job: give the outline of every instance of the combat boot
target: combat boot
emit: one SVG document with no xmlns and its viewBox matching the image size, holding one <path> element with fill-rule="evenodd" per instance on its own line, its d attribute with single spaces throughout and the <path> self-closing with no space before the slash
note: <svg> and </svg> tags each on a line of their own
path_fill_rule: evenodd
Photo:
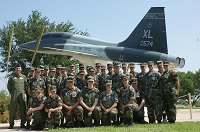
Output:
<svg viewBox="0 0 200 132">
<path fill-rule="evenodd" d="M 30 129 L 31 127 L 30 122 L 27 122 L 26 127 L 26 129 Z"/>
<path fill-rule="evenodd" d="M 83 127 L 83 122 L 81 121 L 77 121 L 77 128 L 79 128 Z"/>
<path fill-rule="evenodd" d="M 127 119 L 127 127 L 129 127 L 133 125 L 134 125 L 133 120 L 134 119 Z"/>
<path fill-rule="evenodd" d="M 94 124 L 94 126 L 100 126 L 100 121 L 96 121 L 95 119 Z"/>
<path fill-rule="evenodd" d="M 54 129 L 59 129 L 59 123 L 54 123 Z"/>
<path fill-rule="evenodd" d="M 13 129 L 13 126 L 15 125 L 11 125 L 7 128 L 9 129 Z"/>
</svg>

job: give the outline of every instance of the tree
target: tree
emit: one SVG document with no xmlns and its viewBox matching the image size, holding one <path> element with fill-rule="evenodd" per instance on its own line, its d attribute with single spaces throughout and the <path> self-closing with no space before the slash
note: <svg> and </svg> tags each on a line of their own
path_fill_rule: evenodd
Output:
<svg viewBox="0 0 200 132">
<path fill-rule="evenodd" d="M 192 106 L 194 106 L 196 102 L 200 97 L 200 93 L 199 95 L 200 91 L 200 70 L 195 73 L 188 71 L 187 73 L 183 72 L 178 72 L 178 76 L 180 80 L 180 96 L 184 95 L 188 95 L 186 94 L 191 93 L 192 97 Z"/>
<path fill-rule="evenodd" d="M 27 75 L 28 71 L 29 70 L 24 68 L 30 64 L 33 54 L 33 52 L 23 50 L 19 48 L 19 44 L 25 43 L 33 40 L 37 38 L 41 33 L 43 27 L 45 26 L 45 31 L 43 32 L 69 32 L 79 34 L 86 36 L 89 36 L 89 33 L 81 31 L 82 30 L 78 31 L 69 20 L 66 23 L 62 22 L 61 23 L 56 25 L 54 21 L 51 23 L 47 17 L 42 17 L 41 13 L 37 11 L 32 11 L 32 14 L 28 17 L 27 21 L 25 21 L 21 18 L 16 21 L 9 21 L 6 26 L 3 26 L 3 29 L 0 29 L 0 43 L 2 60 L 0 63 L 1 72 L 5 72 L 7 67 L 6 68 L 6 63 L 8 55 L 8 48 L 9 40 L 11 33 L 11 29 L 14 28 L 13 42 L 12 45 L 11 51 L 8 68 L 8 72 L 13 71 L 15 63 L 20 63 L 22 66 L 25 75 Z M 36 54 L 33 66 L 38 66 L 41 64 L 47 64 L 50 66 L 54 66 L 58 64 L 64 65 L 68 65 L 72 63 L 78 63 L 78 61 L 69 56 L 56 55 L 40 54 Z"/>
</svg>

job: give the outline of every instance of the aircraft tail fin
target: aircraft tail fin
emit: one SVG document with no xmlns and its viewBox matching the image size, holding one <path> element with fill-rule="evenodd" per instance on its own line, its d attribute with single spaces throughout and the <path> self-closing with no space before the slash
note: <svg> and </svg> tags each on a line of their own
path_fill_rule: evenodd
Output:
<svg viewBox="0 0 200 132">
<path fill-rule="evenodd" d="M 120 47 L 134 48 L 147 50 L 151 51 L 155 51 L 168 54 L 167 42 L 166 35 L 165 15 L 164 11 L 164 7 L 151 7 L 150 9 L 140 22 L 127 39 L 122 42 L 121 42 L 117 45 Z"/>
</svg>

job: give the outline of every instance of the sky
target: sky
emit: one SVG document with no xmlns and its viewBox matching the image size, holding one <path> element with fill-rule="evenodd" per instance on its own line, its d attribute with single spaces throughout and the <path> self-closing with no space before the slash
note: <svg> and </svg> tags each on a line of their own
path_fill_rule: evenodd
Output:
<svg viewBox="0 0 200 132">
<path fill-rule="evenodd" d="M 33 11 L 37 10 L 42 13 L 42 17 L 47 16 L 50 22 L 54 22 L 57 24 L 64 22 L 71 21 L 76 29 L 88 32 L 91 37 L 109 41 L 114 42 L 120 42 L 126 39 L 134 29 L 146 13 L 151 7 L 165 7 L 165 13 L 167 36 L 168 50 L 168 54 L 179 57 L 184 58 L 186 62 L 185 67 L 177 70 L 184 72 L 190 71 L 194 72 L 199 70 L 200 64 L 199 58 L 200 44 L 200 10 L 199 6 L 200 4 L 200 0 L 191 0 L 193 1 L 185 0 L 123 0 L 69 0 L 32 0 L 34 1 L 22 0 L 17 1 L 9 0 L 1 0 L 0 17 L 0 28 L 6 25 L 6 21 L 16 21 L 21 18 L 26 21 L 29 15 L 31 15 Z M 0 73 L 0 86 L 5 85 L 5 82 L 2 81 L 6 73 Z"/>
</svg>

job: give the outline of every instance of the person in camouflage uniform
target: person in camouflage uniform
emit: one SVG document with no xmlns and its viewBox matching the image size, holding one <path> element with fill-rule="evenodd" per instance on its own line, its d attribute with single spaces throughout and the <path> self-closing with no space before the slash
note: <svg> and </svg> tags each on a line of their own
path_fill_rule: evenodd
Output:
<svg viewBox="0 0 200 132">
<path fill-rule="evenodd" d="M 8 90 L 10 95 L 11 95 L 10 105 L 9 112 L 9 125 L 10 123 L 9 129 L 13 129 L 14 123 L 14 119 L 15 117 L 18 104 L 19 104 L 20 108 L 21 126 L 19 127 L 24 128 L 25 128 L 26 118 L 26 102 L 25 98 L 26 80 L 27 80 L 25 75 L 21 74 L 22 69 L 20 64 L 17 64 L 15 67 L 15 71 L 11 74 L 8 80 L 7 87 Z"/>
<path fill-rule="evenodd" d="M 95 75 L 98 75 L 96 76 L 100 75 L 101 71 L 101 63 L 96 63 L 95 66 L 96 64 L 95 71 Z"/>
<path fill-rule="evenodd" d="M 135 64 L 134 63 L 130 63 L 129 65 L 130 71 L 130 79 L 133 78 L 137 77 L 137 74 L 139 73 L 135 72 Z"/>
<path fill-rule="evenodd" d="M 51 85 L 50 90 L 50 95 L 45 101 L 45 112 L 49 113 L 48 114 L 48 117 L 46 123 L 46 125 L 44 129 L 45 130 L 58 128 L 60 123 L 60 121 L 62 117 L 62 100 L 56 93 L 56 87 L 55 85 Z"/>
<path fill-rule="evenodd" d="M 61 97 L 63 101 L 62 107 L 63 105 L 63 113 L 66 121 L 65 124 L 66 127 L 70 127 L 71 128 L 75 126 L 75 120 L 77 121 L 77 125 L 78 127 L 82 127 L 83 125 L 83 109 L 79 104 L 80 89 L 74 86 L 74 78 L 73 76 L 69 76 L 67 79 L 67 85 L 61 92 Z"/>
<path fill-rule="evenodd" d="M 30 103 L 30 106 L 27 112 L 27 115 L 31 115 L 27 117 L 31 118 L 29 120 L 33 119 L 31 126 L 31 129 L 34 130 L 42 130 L 44 126 L 46 119 L 44 108 L 44 103 L 46 98 L 42 93 L 42 92 L 41 88 L 39 88 L 37 87 L 35 91 L 35 96 Z"/>
<path fill-rule="evenodd" d="M 102 92 L 106 90 L 105 85 L 105 83 L 107 79 L 111 79 L 111 78 L 106 72 L 106 68 L 103 64 L 101 67 L 101 73 L 98 77 L 98 88 L 99 92 Z"/>
<path fill-rule="evenodd" d="M 175 71 L 171 70 L 169 70 L 169 61 L 168 63 L 167 61 L 163 63 L 164 67 L 164 71 L 165 70 L 161 77 L 161 84 L 163 92 L 163 104 L 166 106 L 163 108 L 166 108 L 166 112 L 168 120 L 171 123 L 175 123 L 176 119 L 176 105 L 177 97 L 179 93 L 179 86 L 180 88 L 179 80 L 177 76 L 177 73 Z"/>
<path fill-rule="evenodd" d="M 91 67 L 89 70 L 89 76 L 93 76 L 94 78 L 94 87 L 96 87 L 97 89 L 98 85 L 98 77 L 95 73 L 95 69 Z M 88 79 L 89 78 L 85 79 L 88 80 Z"/>
<path fill-rule="evenodd" d="M 94 78 L 91 76 L 89 76 L 88 79 L 87 84 L 88 82 L 88 86 L 81 91 L 80 96 L 80 103 L 84 109 L 84 114 L 83 112 L 85 125 L 86 126 L 90 127 L 93 126 L 92 121 L 93 118 L 94 120 L 94 126 L 99 126 L 100 124 L 101 114 L 101 110 L 100 106 L 96 105 L 98 104 L 99 96 L 99 91 L 98 89 L 94 87 Z"/>
<path fill-rule="evenodd" d="M 85 72 L 84 71 L 80 71 L 76 79 L 76 83 L 77 81 L 76 86 L 81 90 L 83 90 L 87 85 L 87 81 L 85 79 Z"/>
<path fill-rule="evenodd" d="M 102 118 L 101 122 L 103 126 L 106 126 L 111 125 L 111 121 L 113 121 L 113 125 L 117 125 L 117 117 L 118 111 L 116 107 L 117 107 L 118 101 L 118 96 L 116 92 L 111 89 L 112 87 L 112 80 L 107 80 L 105 86 L 106 84 L 106 91 L 102 92 L 100 95 L 100 105 L 103 112 L 102 113 Z"/>
<path fill-rule="evenodd" d="M 120 71 L 120 63 L 118 62 L 114 62 L 114 74 L 112 76 L 112 90 L 114 90 L 118 95 L 119 97 L 120 95 L 120 88 L 123 86 L 122 81 L 122 73 Z"/>
<path fill-rule="evenodd" d="M 146 81 L 145 83 L 146 68 L 146 63 L 141 63 L 140 66 L 141 72 L 139 73 L 138 74 L 136 78 L 137 78 L 137 82 L 138 82 L 137 86 L 137 90 L 139 91 L 141 97 L 144 98 L 145 96 L 145 91 L 146 83 L 145 85 Z"/>
<path fill-rule="evenodd" d="M 135 91 L 133 87 L 129 85 L 129 78 L 128 76 L 124 76 L 122 80 L 123 84 L 123 86 L 120 90 L 121 97 L 120 97 L 121 102 L 120 107 L 121 107 L 120 112 L 124 115 L 125 119 L 124 123 L 129 126 L 133 125 L 133 114 L 135 110 L 137 107 L 136 98 Z"/>
<path fill-rule="evenodd" d="M 46 96 L 48 97 L 50 93 L 50 88 L 52 85 L 56 86 L 57 89 L 58 84 L 56 79 L 55 76 L 56 68 L 52 68 L 54 67 L 50 68 L 50 72 L 46 82 L 47 87 L 46 90 L 47 88 Z"/>
<path fill-rule="evenodd" d="M 120 88 L 123 86 L 122 79 L 123 74 L 120 72 L 120 68 L 121 64 L 119 62 L 115 62 L 113 63 L 114 67 L 114 74 L 112 76 L 112 90 L 116 92 L 118 96 L 119 100 L 119 103 L 121 103 L 120 98 L 121 94 L 120 93 Z M 117 117 L 118 121 L 118 124 L 120 124 L 124 122 L 123 114 L 122 116 L 120 112 L 118 114 L 118 119 Z M 120 105 L 117 105 L 117 108 L 119 112 L 120 110 Z"/>
<path fill-rule="evenodd" d="M 164 72 L 163 63 L 162 61 L 157 61 L 157 65 L 158 71 L 160 73 L 160 77 Z M 167 118 L 165 106 L 163 103 L 162 107 L 163 105 L 162 111 L 163 109 L 163 122 L 167 123 L 165 122 L 167 122 Z"/>
<path fill-rule="evenodd" d="M 63 77 L 61 71 L 62 66 L 61 65 L 57 65 L 56 70 L 56 72 L 55 79 L 56 77 L 57 87 L 56 86 L 57 90 L 56 94 L 57 94 L 59 97 L 61 92 L 62 86 L 62 79 Z"/>
<path fill-rule="evenodd" d="M 122 66 L 123 74 L 129 77 L 130 76 L 128 72 L 128 67 L 127 63 L 122 63 Z"/>
<path fill-rule="evenodd" d="M 154 66 L 154 62 L 152 61 L 148 61 L 148 65 L 149 71 L 146 73 L 145 78 L 146 83 L 145 98 L 146 103 L 148 111 L 149 124 L 150 123 L 155 123 L 155 118 L 159 124 L 160 122 L 161 124 L 162 114 L 162 91 L 159 83 L 160 75 L 158 72 L 154 71 L 153 66 Z M 155 117 L 156 114 L 156 119 Z"/>
<path fill-rule="evenodd" d="M 132 78 L 131 81 L 131 85 L 135 90 L 136 97 L 136 101 L 138 105 L 138 106 L 135 110 L 134 114 L 133 115 L 133 121 L 136 123 L 144 124 L 148 123 L 144 120 L 144 110 L 145 100 L 144 96 L 141 96 L 140 91 L 138 89 L 138 82 L 137 80 L 139 79 L 135 78 Z"/>
<path fill-rule="evenodd" d="M 35 97 L 35 89 L 38 87 L 40 87 L 42 91 L 43 94 L 46 93 L 46 88 L 44 79 L 41 77 L 41 69 L 39 68 L 35 68 L 35 77 L 31 78 L 29 86 L 28 91 L 30 98 Z"/>
<path fill-rule="evenodd" d="M 73 64 L 70 65 L 70 68 L 68 73 L 68 76 L 71 76 L 73 74 L 75 78 L 77 74 L 76 74 L 75 65 Z M 71 74 L 71 75 L 70 74 Z"/>
<path fill-rule="evenodd" d="M 28 108 L 30 107 L 30 102 L 32 102 L 32 99 L 35 98 L 35 91 L 37 87 L 40 87 L 42 91 L 43 94 L 47 93 L 46 92 L 46 87 L 45 82 L 41 76 L 41 69 L 39 68 L 35 68 L 35 77 L 31 78 L 30 83 L 28 87 L 28 93 L 29 97 Z M 30 125 L 31 120 L 30 119 L 32 118 L 28 117 L 27 118 L 27 124 L 26 128 L 29 129 L 30 129 L 31 126 Z M 27 115 L 30 116 L 30 115 L 31 114 Z"/>
<path fill-rule="evenodd" d="M 27 99 L 26 102 L 28 107 L 29 98 L 29 95 L 28 90 L 31 79 L 34 78 L 35 74 L 35 68 L 33 67 L 31 67 L 27 77 L 26 90 L 26 95 Z"/>
<path fill-rule="evenodd" d="M 111 76 L 114 74 L 113 69 L 113 64 L 109 63 L 108 62 L 107 67 L 108 75 Z"/>
</svg>

